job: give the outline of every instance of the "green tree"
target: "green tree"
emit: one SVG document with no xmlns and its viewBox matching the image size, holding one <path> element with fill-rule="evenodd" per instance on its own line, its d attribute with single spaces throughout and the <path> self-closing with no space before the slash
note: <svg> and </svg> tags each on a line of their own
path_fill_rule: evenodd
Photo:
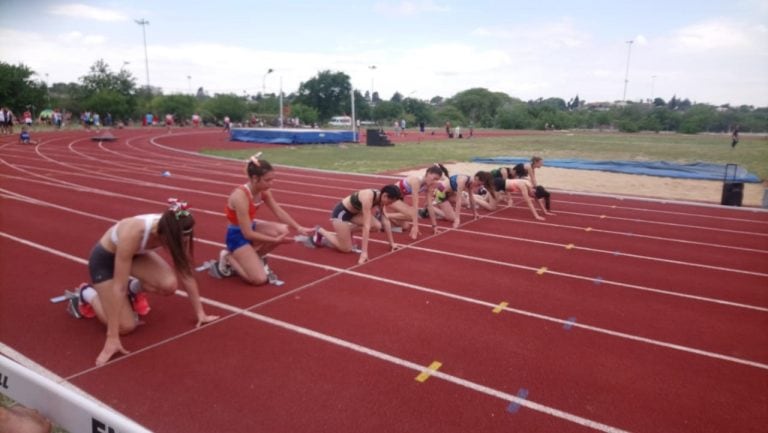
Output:
<svg viewBox="0 0 768 433">
<path fill-rule="evenodd" d="M 441 126 L 447 121 L 450 121 L 453 126 L 469 125 L 469 123 L 460 110 L 456 107 L 449 104 L 447 104 L 436 110 L 435 115 L 436 122 Z"/>
<path fill-rule="evenodd" d="M 459 93 L 449 99 L 448 103 L 456 107 L 462 114 L 464 118 L 478 126 L 485 127 L 492 127 L 499 108 L 504 101 L 498 94 L 489 91 L 483 88 L 473 88 Z"/>
<path fill-rule="evenodd" d="M 533 127 L 533 119 L 529 114 L 527 107 L 524 103 L 511 103 L 503 106 L 498 111 L 495 127 L 506 129 L 528 129 Z"/>
<path fill-rule="evenodd" d="M 356 119 L 363 120 L 367 120 L 372 119 L 372 108 L 370 103 L 364 94 L 357 90 L 354 91 L 355 105 L 355 115 Z"/>
<path fill-rule="evenodd" d="M 295 102 L 314 108 L 317 112 L 321 122 L 326 122 L 333 116 L 351 112 L 351 86 L 349 76 L 342 72 L 332 72 L 327 70 L 319 72 L 317 76 L 307 81 L 300 84 L 297 97 L 295 98 Z"/>
<path fill-rule="evenodd" d="M 215 96 L 203 102 L 201 114 L 206 122 L 220 123 L 227 115 L 232 122 L 240 122 L 244 121 L 248 112 L 248 107 L 246 102 L 242 97 L 232 94 L 216 94 Z"/>
<path fill-rule="evenodd" d="M 378 122 L 386 122 L 401 118 L 403 112 L 401 104 L 389 101 L 381 101 L 374 107 L 373 112 L 373 119 Z"/>
<path fill-rule="evenodd" d="M 166 114 L 172 114 L 178 122 L 184 122 L 191 118 L 191 117 L 197 109 L 197 101 L 194 96 L 181 94 L 165 95 L 157 96 L 151 101 L 152 111 L 162 117 Z"/>
<path fill-rule="evenodd" d="M 291 105 L 292 116 L 299 118 L 299 119 L 302 124 L 309 125 L 318 122 L 318 115 L 317 111 L 313 108 L 299 103 L 296 103 Z"/>
<path fill-rule="evenodd" d="M 35 74 L 33 70 L 22 64 L 16 66 L 0 61 L 0 104 L 9 107 L 14 114 L 18 117 L 18 115 L 27 109 L 35 110 L 35 114 L 47 105 L 47 88 L 44 82 L 40 81 L 34 81 L 30 78 Z"/>
<path fill-rule="evenodd" d="M 434 110 L 428 103 L 414 98 L 406 98 L 402 104 L 403 110 L 413 118 L 408 120 L 416 123 L 423 122 L 430 124 L 434 122 Z"/>
<path fill-rule="evenodd" d="M 716 109 L 713 106 L 705 104 L 696 104 L 689 109 L 683 114 L 681 123 L 679 128 L 679 132 L 690 134 L 707 131 L 711 125 L 713 125 L 717 117 Z"/>
<path fill-rule="evenodd" d="M 137 111 L 138 101 L 142 98 L 141 94 L 137 94 L 136 89 L 135 78 L 127 70 L 122 70 L 117 73 L 113 73 L 108 65 L 104 60 L 100 59 L 91 66 L 88 74 L 80 78 L 80 99 L 84 110 L 90 110 L 103 114 L 109 111 L 115 119 L 126 119 L 132 115 L 141 115 Z"/>
</svg>

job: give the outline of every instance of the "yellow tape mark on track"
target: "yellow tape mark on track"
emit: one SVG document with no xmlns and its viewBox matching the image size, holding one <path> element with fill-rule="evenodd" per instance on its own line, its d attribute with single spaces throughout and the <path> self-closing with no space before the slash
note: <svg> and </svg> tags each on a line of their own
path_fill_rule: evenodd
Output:
<svg viewBox="0 0 768 433">
<path fill-rule="evenodd" d="M 433 373 L 439 369 L 443 364 L 438 361 L 433 361 L 426 370 L 422 371 L 418 376 L 416 376 L 415 380 L 422 383 L 426 381 L 431 375 Z"/>
<path fill-rule="evenodd" d="M 543 267 L 541 268 L 537 271 L 538 276 L 539 275 L 543 275 L 547 270 L 547 267 Z"/>
<path fill-rule="evenodd" d="M 588 232 L 592 230 L 592 228 L 590 227 L 588 227 L 584 230 Z"/>
<path fill-rule="evenodd" d="M 565 245 L 565 249 L 570 250 L 574 247 L 574 244 L 572 243 Z"/>
<path fill-rule="evenodd" d="M 492 312 L 497 314 L 501 312 L 502 310 L 508 306 L 508 302 L 502 302 L 496 306 L 492 311 Z"/>
</svg>

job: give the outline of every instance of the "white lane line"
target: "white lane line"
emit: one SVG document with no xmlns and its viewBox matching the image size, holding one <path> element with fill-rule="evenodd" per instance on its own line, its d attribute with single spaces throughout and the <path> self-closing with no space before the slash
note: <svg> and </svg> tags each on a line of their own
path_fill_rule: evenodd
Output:
<svg viewBox="0 0 768 433">
<path fill-rule="evenodd" d="M 762 277 L 768 277 L 768 273 L 757 272 L 737 269 L 729 267 L 723 267 L 697 263 L 636 254 L 625 252 L 619 252 L 620 256 L 685 266 L 689 266 L 728 272 L 739 273 Z M 565 244 L 538 240 L 534 239 L 476 231 L 467 229 L 460 230 L 477 236 L 490 237 L 508 240 L 512 240 L 554 247 L 560 249 L 566 246 Z M 572 250 L 579 250 L 600 253 L 613 256 L 617 254 L 615 250 L 610 251 L 594 248 L 573 245 Z"/>
<path fill-rule="evenodd" d="M 754 310 L 764 312 L 768 312 L 768 308 L 764 307 L 730 301 L 671 291 L 611 280 L 603 280 L 604 284 L 612 285 L 635 290 L 684 298 L 734 307 Z M 463 259 L 482 262 L 512 268 L 526 270 L 534 270 L 539 269 L 533 267 L 483 258 L 445 251 L 425 248 L 411 243 L 410 248 L 431 253 L 451 256 Z M 586 281 L 593 281 L 594 277 L 579 275 L 556 271 L 548 270 L 549 274 Z M 50 206 L 65 211 L 70 211 L 70 208 L 36 201 L 35 204 Z M 124 198 L 160 204 L 160 202 L 155 202 L 128 196 L 123 196 Z M 198 209 L 198 212 L 209 213 L 215 215 L 222 215 L 221 212 L 208 211 L 203 209 Z M 221 249 L 222 245 L 217 243 L 211 243 Z M 197 241 L 205 243 L 205 240 L 197 238 Z M 373 242 L 384 242 L 372 239 Z M 78 213 L 76 210 L 71 211 Z"/>
<path fill-rule="evenodd" d="M 382 360 L 393 364 L 419 372 L 423 370 L 424 366 L 404 359 L 329 335 L 296 325 L 206 298 L 200 298 L 207 305 L 213 306 L 263 322 L 293 332 L 319 340 Z M 442 372 L 434 372 L 433 376 L 468 389 L 523 406 L 535 411 L 604 432 L 618 433 L 626 431 L 535 402 L 529 399 L 523 399 L 511 394 L 452 375 Z M 0 235 L 32 247 L 63 257 L 68 258 L 82 264 L 87 264 L 87 261 L 33 242 L 0 232 Z M 183 333 L 187 335 L 197 332 L 218 322 L 214 322 L 203 327 L 194 329 Z M 71 376 L 68 380 L 85 374 L 97 368 L 93 367 Z M 150 347 L 131 353 L 133 354 L 148 351 Z M 177 295 L 186 296 L 185 292 L 177 291 Z M 123 357 L 117 358 L 114 362 L 127 358 Z M 157 342 L 152 348 L 161 344 Z M 176 335 L 173 339 L 181 338 Z"/>
<path fill-rule="evenodd" d="M 574 323 L 573 328 L 580 328 L 598 333 L 684 352 L 706 357 L 768 370 L 768 364 L 730 356 L 653 339 L 620 332 L 581 323 Z M 338 268 L 326 265 L 319 265 L 309 262 L 278 255 L 272 253 L 271 257 L 335 272 L 339 274 L 345 274 L 419 291 L 447 298 L 481 306 L 485 309 L 498 307 L 495 303 L 446 292 L 418 285 L 357 272 L 353 270 Z M 0 235 L 32 247 L 73 260 L 86 265 L 88 261 L 28 240 L 23 239 L 0 231 Z M 568 320 L 505 306 L 505 311 L 562 325 L 569 324 Z M 200 242 L 222 248 L 224 244 L 201 239 Z"/>
</svg>

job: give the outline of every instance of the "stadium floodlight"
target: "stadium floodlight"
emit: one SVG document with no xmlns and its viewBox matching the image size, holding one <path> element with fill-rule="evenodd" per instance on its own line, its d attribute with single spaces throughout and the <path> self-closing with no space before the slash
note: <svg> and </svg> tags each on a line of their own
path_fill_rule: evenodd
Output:
<svg viewBox="0 0 768 433">
<path fill-rule="evenodd" d="M 265 91 L 265 84 L 267 75 L 268 75 L 275 71 L 271 68 L 270 67 L 264 75 L 263 74 L 262 87 L 262 98 L 263 98 L 266 92 Z"/>
<path fill-rule="evenodd" d="M 148 93 L 150 90 L 150 83 L 148 63 L 147 47 L 146 40 L 146 33 L 145 28 L 150 22 L 142 18 L 138 20 L 134 20 L 137 24 L 142 26 L 143 39 L 145 56 L 146 83 Z"/>
<path fill-rule="evenodd" d="M 371 86 L 370 101 L 372 105 L 373 103 L 374 83 L 374 76 L 373 71 L 377 68 L 375 65 L 371 65 L 367 67 L 372 71 L 371 74 Z"/>
<path fill-rule="evenodd" d="M 629 64 L 631 52 L 631 47 L 634 41 L 630 40 L 625 42 L 628 44 L 628 53 L 626 65 L 626 68 L 624 84 L 624 89 L 622 101 L 626 101 L 626 96 L 628 81 Z"/>
</svg>

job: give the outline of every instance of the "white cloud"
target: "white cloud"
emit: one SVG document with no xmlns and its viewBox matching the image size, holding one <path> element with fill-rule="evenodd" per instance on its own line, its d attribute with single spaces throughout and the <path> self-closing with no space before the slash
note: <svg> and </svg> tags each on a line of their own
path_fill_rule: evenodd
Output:
<svg viewBox="0 0 768 433">
<path fill-rule="evenodd" d="M 53 6 L 47 11 L 51 14 L 76 18 L 81 18 L 100 21 L 126 21 L 130 19 L 127 16 L 118 11 L 109 9 L 95 7 L 83 4 L 71 3 L 73 4 L 66 4 Z"/>
<path fill-rule="evenodd" d="M 674 47 L 679 50 L 695 52 L 729 49 L 738 49 L 764 45 L 764 39 L 760 43 L 755 37 L 765 38 L 765 34 L 759 30 L 763 26 L 747 27 L 742 24 L 726 21 L 709 21 L 690 25 L 679 30 L 673 35 Z"/>
<path fill-rule="evenodd" d="M 447 12 L 451 10 L 447 5 L 442 5 L 430 0 L 426 0 L 414 2 L 414 1 L 403 0 L 399 2 L 379 2 L 374 5 L 374 11 L 384 15 L 407 16 L 413 16 L 430 12 Z"/>
<path fill-rule="evenodd" d="M 573 48 L 582 46 L 591 40 L 590 34 L 579 29 L 571 18 L 562 18 L 556 21 L 531 23 L 526 25 L 516 25 L 501 27 L 481 27 L 472 31 L 472 35 L 498 40 L 498 42 L 512 47 L 527 47 L 528 51 L 561 49 L 562 48 Z"/>
<path fill-rule="evenodd" d="M 74 31 L 63 34 L 61 34 L 56 37 L 60 42 L 68 44 L 98 45 L 103 44 L 106 40 L 105 36 L 97 35 L 85 35 L 77 31 Z"/>
</svg>

